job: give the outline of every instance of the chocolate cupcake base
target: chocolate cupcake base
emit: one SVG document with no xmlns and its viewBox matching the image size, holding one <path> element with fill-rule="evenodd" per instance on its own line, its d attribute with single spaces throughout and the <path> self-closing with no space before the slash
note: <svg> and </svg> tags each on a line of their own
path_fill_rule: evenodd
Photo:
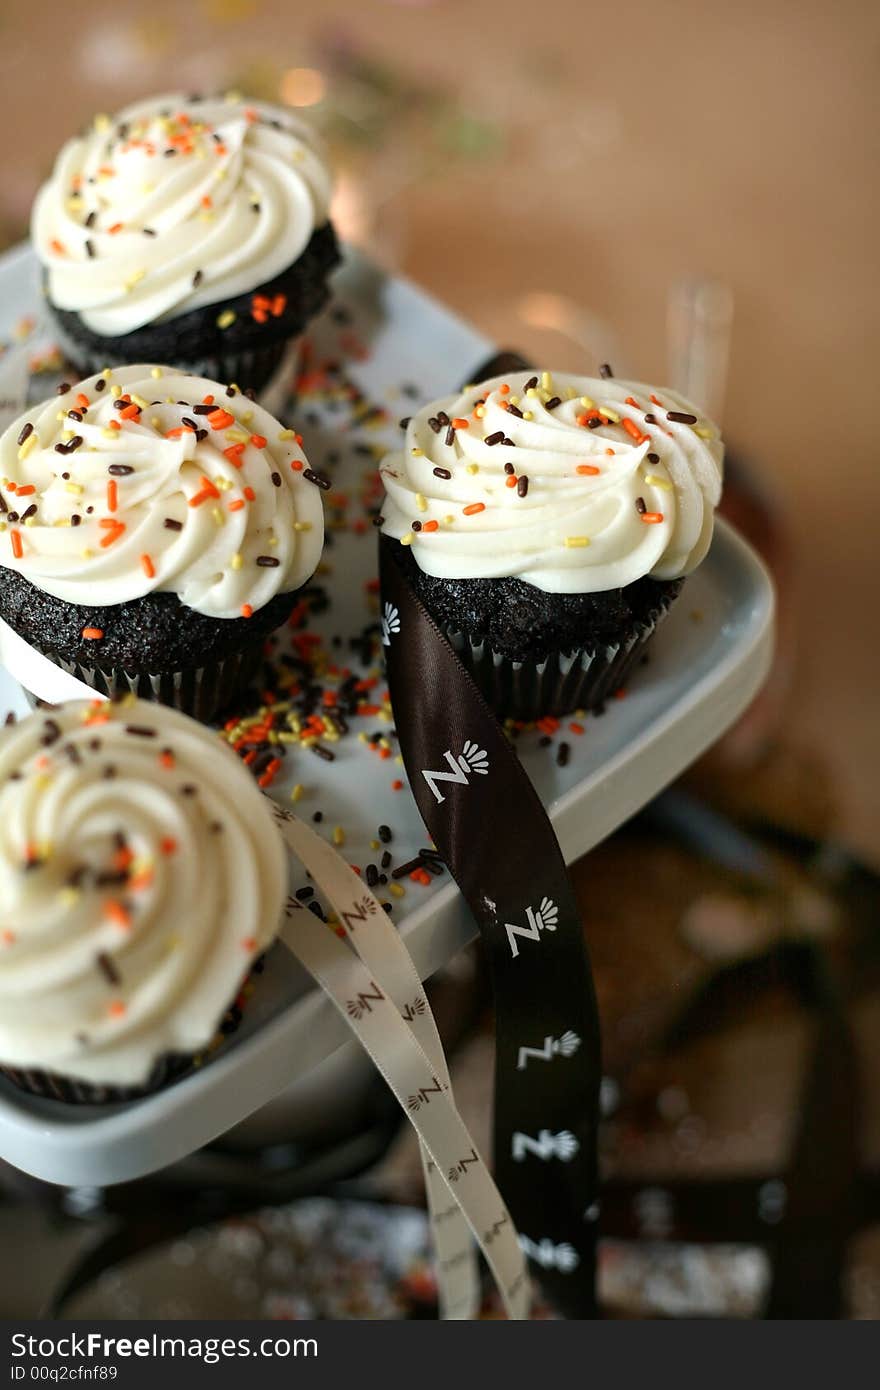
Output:
<svg viewBox="0 0 880 1390">
<path fill-rule="evenodd" d="M 316 230 L 300 258 L 274 279 L 245 294 L 183 313 L 176 317 L 112 337 L 91 331 L 75 311 L 61 309 L 46 299 L 59 347 L 73 369 L 84 378 L 110 367 L 154 361 L 215 381 L 236 383 L 242 390 L 262 391 L 276 371 L 290 342 L 299 336 L 330 298 L 326 279 L 341 259 L 333 227 L 328 223 Z M 254 318 L 253 301 L 258 295 L 283 308 L 259 322 Z"/>
</svg>

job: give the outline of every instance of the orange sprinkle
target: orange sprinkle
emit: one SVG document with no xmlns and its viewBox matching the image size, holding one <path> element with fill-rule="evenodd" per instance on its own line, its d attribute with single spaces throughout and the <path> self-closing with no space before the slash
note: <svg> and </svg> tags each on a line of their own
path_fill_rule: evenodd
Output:
<svg viewBox="0 0 880 1390">
<path fill-rule="evenodd" d="M 160 765 L 167 770 L 171 770 L 175 767 L 176 761 L 173 752 L 169 749 L 165 749 L 160 753 L 159 758 Z"/>
<path fill-rule="evenodd" d="M 26 496 L 32 494 L 36 491 L 35 485 L 27 484 L 25 485 L 19 485 L 17 489 L 17 493 L 19 497 Z"/>
<path fill-rule="evenodd" d="M 152 870 L 147 868 L 140 873 L 128 879 L 128 889 L 135 891 L 142 891 L 151 886 L 154 880 L 154 874 Z"/>
<path fill-rule="evenodd" d="M 647 524 L 656 524 L 662 522 L 664 519 L 664 514 L 657 512 L 645 512 L 641 514 L 641 520 Z"/>
<path fill-rule="evenodd" d="M 51 239 L 49 244 L 52 251 L 59 255 L 66 255 L 67 253 L 66 249 L 63 243 L 56 238 Z"/>
<path fill-rule="evenodd" d="M 581 464 L 576 467 L 576 472 L 581 475 L 590 476 L 600 475 L 601 471 L 598 467 L 588 464 Z"/>
<path fill-rule="evenodd" d="M 100 527 L 107 529 L 108 533 L 100 542 L 102 548 L 107 548 L 120 538 L 126 529 L 126 525 L 122 522 L 114 521 L 110 519 L 104 519 L 99 522 Z"/>
<path fill-rule="evenodd" d="M 100 628 L 88 626 L 83 628 L 81 634 L 82 638 L 89 640 L 101 640 L 104 635 L 104 631 Z"/>
<path fill-rule="evenodd" d="M 238 468 L 242 468 L 242 461 L 240 457 L 244 450 L 245 446 L 243 443 L 236 443 L 223 450 L 224 456 L 226 456 L 232 465 Z"/>
<path fill-rule="evenodd" d="M 119 431 L 122 427 L 120 421 L 114 418 L 108 422 L 108 427 L 114 430 Z"/>
<path fill-rule="evenodd" d="M 241 944 L 242 948 L 247 952 L 251 953 L 256 950 L 257 946 L 256 938 L 250 936 L 242 939 Z"/>
<path fill-rule="evenodd" d="M 81 392 L 77 395 L 75 403 L 77 408 L 81 411 L 86 411 L 88 408 L 90 403 L 88 397 L 83 393 Z"/>
<path fill-rule="evenodd" d="M 640 408 L 637 401 L 631 396 L 625 397 L 625 403 L 637 409 Z"/>
<path fill-rule="evenodd" d="M 124 1016 L 126 1012 L 126 1006 L 121 1000 L 116 1000 L 111 1003 L 108 1008 L 108 1012 L 111 1017 L 116 1017 L 118 1018 Z"/>
<path fill-rule="evenodd" d="M 287 304 L 287 296 L 282 293 L 274 296 L 270 307 L 272 315 L 277 318 L 284 312 Z"/>
<path fill-rule="evenodd" d="M 143 554 L 140 558 L 141 566 L 147 578 L 152 580 L 155 576 L 155 568 L 149 554 Z"/>
<path fill-rule="evenodd" d="M 466 506 L 463 510 L 463 515 L 471 515 L 476 514 L 485 510 L 485 504 L 481 502 L 477 502 Z"/>
<path fill-rule="evenodd" d="M 10 534 L 12 550 L 13 554 L 16 559 L 21 559 L 23 555 L 23 547 L 20 532 L 13 529 Z"/>
<path fill-rule="evenodd" d="M 624 429 L 636 443 L 641 444 L 647 441 L 649 437 L 643 433 L 635 422 L 627 417 L 623 417 L 621 422 Z"/>
<path fill-rule="evenodd" d="M 131 928 L 131 917 L 129 911 L 122 902 L 117 899 L 108 899 L 104 905 L 104 917 L 122 930 L 127 931 Z"/>
<path fill-rule="evenodd" d="M 217 143 L 215 146 L 215 154 L 218 156 L 224 156 L 228 153 L 227 148 L 223 143 Z"/>
<path fill-rule="evenodd" d="M 119 412 L 120 418 L 124 420 L 136 418 L 140 413 L 141 408 L 137 404 L 132 402 L 126 406 L 123 410 Z"/>
<path fill-rule="evenodd" d="M 213 431 L 227 428 L 235 423 L 235 417 L 229 412 L 219 407 L 213 410 L 205 417 Z"/>
<path fill-rule="evenodd" d="M 304 466 L 302 460 L 292 459 L 290 466 L 293 471 L 302 471 Z"/>
<path fill-rule="evenodd" d="M 123 224 L 124 223 L 120 222 L 115 223 L 107 229 L 108 234 L 114 235 L 119 233 L 123 228 Z"/>
<path fill-rule="evenodd" d="M 253 614 L 253 609 L 251 605 L 246 603 L 241 606 L 241 613 L 244 618 L 251 618 Z"/>
<path fill-rule="evenodd" d="M 469 429 L 469 422 L 466 418 L 460 417 L 456 417 L 451 422 L 454 429 L 458 430 L 463 429 Z"/>
<path fill-rule="evenodd" d="M 211 480 L 202 475 L 201 480 L 202 486 L 200 490 L 190 497 L 188 505 L 193 508 L 200 506 L 206 501 L 210 499 L 217 499 L 220 495 L 219 491 Z"/>
<path fill-rule="evenodd" d="M 107 485 L 107 503 L 108 509 L 112 512 L 117 511 L 118 499 L 118 492 L 116 480 L 110 479 Z"/>
<path fill-rule="evenodd" d="M 0 940 L 6 945 L 12 945 L 16 939 L 15 933 L 9 929 L 4 929 L 2 933 L 0 933 Z"/>
<path fill-rule="evenodd" d="M 505 383 L 501 385 L 498 389 L 500 395 L 505 395 L 509 394 L 510 390 L 510 385 Z"/>
<path fill-rule="evenodd" d="M 255 493 L 252 487 L 248 485 L 244 487 L 243 492 L 245 498 L 249 501 L 253 502 L 255 499 Z"/>
<path fill-rule="evenodd" d="M 653 403 L 662 408 L 662 404 L 663 404 L 655 394 L 651 394 L 650 399 Z"/>
<path fill-rule="evenodd" d="M 518 481 L 517 477 L 514 475 L 510 475 L 506 480 L 506 486 L 509 488 L 517 486 Z"/>
<path fill-rule="evenodd" d="M 202 399 L 202 404 L 213 405 L 215 399 L 213 394 L 206 394 Z"/>
<path fill-rule="evenodd" d="M 231 512 L 236 512 L 244 508 L 245 502 L 240 499 L 236 499 L 228 504 L 228 510 Z"/>
<path fill-rule="evenodd" d="M 171 439 L 181 437 L 183 433 L 193 433 L 192 427 L 187 425 L 182 425 L 169 429 L 165 434 L 165 438 Z"/>
<path fill-rule="evenodd" d="M 422 527 L 422 532 L 432 532 L 438 530 L 439 526 L 439 522 L 436 520 L 431 520 L 424 523 Z"/>
<path fill-rule="evenodd" d="M 176 839 L 171 836 L 164 836 L 160 842 L 160 850 L 163 855 L 169 856 L 175 853 L 178 847 Z"/>
<path fill-rule="evenodd" d="M 200 198 L 201 206 L 207 209 L 212 207 L 213 204 L 211 195 L 205 194 Z"/>
<path fill-rule="evenodd" d="M 606 455 L 613 456 L 615 455 L 615 449 L 608 447 L 610 448 L 606 448 L 605 453 Z"/>
<path fill-rule="evenodd" d="M 404 785 L 403 781 L 399 779 L 394 779 L 391 784 L 392 791 L 398 791 L 402 790 Z"/>
<path fill-rule="evenodd" d="M 115 852 L 112 862 L 114 870 L 120 871 L 127 870 L 134 859 L 134 851 L 126 845 Z"/>
<path fill-rule="evenodd" d="M 17 492 L 18 485 L 14 481 L 10 481 L 7 485 L 7 491 L 13 494 Z"/>
<path fill-rule="evenodd" d="M 569 725 L 569 729 L 571 733 L 579 736 L 584 734 L 585 730 L 585 726 L 577 722 L 571 722 Z"/>
<path fill-rule="evenodd" d="M 250 437 L 250 441 L 253 446 L 259 449 L 264 449 L 267 444 L 267 438 L 258 434 L 252 434 Z"/>
</svg>

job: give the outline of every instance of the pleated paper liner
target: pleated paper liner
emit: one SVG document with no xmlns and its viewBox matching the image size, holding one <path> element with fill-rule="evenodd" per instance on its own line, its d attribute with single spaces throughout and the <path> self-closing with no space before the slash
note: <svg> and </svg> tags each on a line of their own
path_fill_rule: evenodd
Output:
<svg viewBox="0 0 880 1390">
<path fill-rule="evenodd" d="M 651 619 L 621 643 L 604 646 L 591 651 L 586 648 L 549 653 L 543 660 L 516 661 L 494 650 L 485 639 L 458 631 L 446 630 L 447 638 L 499 718 L 530 722 L 545 716 L 563 716 L 579 710 L 592 711 L 600 707 L 621 688 L 639 663 L 675 598 L 663 601 Z"/>
<path fill-rule="evenodd" d="M 67 674 L 82 682 L 98 694 L 115 700 L 131 693 L 139 698 L 168 705 L 203 722 L 210 722 L 245 690 L 259 670 L 265 649 L 266 637 L 262 636 L 228 657 L 202 666 L 164 672 L 129 671 L 121 667 L 103 668 L 65 659 L 50 650 L 36 649 Z"/>
</svg>

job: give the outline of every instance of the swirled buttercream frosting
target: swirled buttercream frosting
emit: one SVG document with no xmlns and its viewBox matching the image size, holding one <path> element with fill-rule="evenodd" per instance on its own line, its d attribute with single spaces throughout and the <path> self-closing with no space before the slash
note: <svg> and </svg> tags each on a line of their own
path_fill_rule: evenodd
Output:
<svg viewBox="0 0 880 1390">
<path fill-rule="evenodd" d="M 386 458 L 380 469 L 385 488 L 382 531 L 409 546 L 423 573 L 440 578 L 519 578 L 548 593 L 589 593 L 623 587 L 645 576 L 668 581 L 692 572 L 708 550 L 721 489 L 723 449 L 716 426 L 675 392 L 634 382 L 545 373 L 518 373 L 489 380 L 424 408 L 407 422 L 405 447 Z"/>
<path fill-rule="evenodd" d="M 179 713 L 154 704 L 133 701 L 117 704 L 78 702 L 34 714 L 0 734 L 0 1064 L 15 1068 L 36 1068 L 89 1082 L 127 1087 L 145 1082 L 157 1060 L 168 1054 L 194 1054 L 210 1043 L 252 962 L 272 942 L 279 924 L 287 885 L 286 859 L 269 804 L 238 760 L 209 732 Z"/>
<path fill-rule="evenodd" d="M 316 569 L 324 539 L 320 481 L 308 466 L 297 435 L 235 389 L 158 367 L 130 366 L 99 374 L 27 411 L 0 437 L 0 564 L 15 570 L 42 590 L 68 603 L 103 606 L 119 604 L 158 590 L 174 592 L 185 606 L 216 619 L 249 616 L 277 595 L 298 589 Z"/>
<path fill-rule="evenodd" d="M 131 105 L 114 117 L 98 116 L 87 130 L 64 145 L 34 205 L 31 231 L 36 252 L 47 272 L 49 297 L 57 308 L 78 312 L 87 328 L 111 337 L 259 288 L 295 262 L 327 218 L 331 188 L 329 172 L 308 127 L 289 111 L 235 97 L 201 100 L 170 95 Z"/>
</svg>

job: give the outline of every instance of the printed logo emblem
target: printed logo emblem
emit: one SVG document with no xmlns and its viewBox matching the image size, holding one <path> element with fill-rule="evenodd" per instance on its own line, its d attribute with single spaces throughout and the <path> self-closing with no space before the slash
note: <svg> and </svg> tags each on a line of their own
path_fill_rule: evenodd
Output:
<svg viewBox="0 0 880 1390">
<path fill-rule="evenodd" d="M 390 645 L 392 635 L 400 633 L 400 618 L 398 610 L 392 603 L 386 601 L 381 618 L 381 639 L 383 645 Z"/>
<path fill-rule="evenodd" d="M 558 909 L 552 900 L 544 896 L 537 911 L 529 907 L 526 912 L 528 926 L 523 926 L 507 923 L 505 925 L 513 958 L 518 957 L 519 949 L 516 938 L 521 937 L 536 941 L 540 940 L 540 933 L 544 931 L 555 932 L 558 919 Z"/>
<path fill-rule="evenodd" d="M 564 1273 L 571 1272 L 578 1267 L 580 1260 L 578 1253 L 567 1241 L 557 1245 L 547 1237 L 536 1243 L 521 1233 L 519 1239 L 520 1246 L 525 1255 L 547 1269 L 555 1268 Z"/>
<path fill-rule="evenodd" d="M 488 757 L 485 751 L 468 739 L 464 744 L 461 754 L 454 756 L 450 749 L 443 754 L 451 770 L 447 771 L 433 771 L 423 770 L 422 774 L 439 804 L 446 800 L 437 783 L 455 783 L 461 785 L 469 785 L 471 774 L 487 775 L 489 767 Z"/>
<path fill-rule="evenodd" d="M 580 1046 L 581 1040 L 579 1036 L 569 1029 L 559 1039 L 554 1039 L 552 1035 L 545 1037 L 543 1048 L 536 1048 L 525 1046 L 519 1047 L 517 1069 L 526 1070 L 529 1058 L 538 1060 L 549 1061 L 558 1055 L 566 1058 L 574 1055 Z"/>
<path fill-rule="evenodd" d="M 536 1139 L 522 1132 L 514 1132 L 512 1139 L 512 1156 L 515 1162 L 523 1162 L 530 1153 L 544 1161 L 556 1158 L 568 1163 L 578 1152 L 580 1147 L 578 1140 L 572 1132 L 564 1130 L 555 1134 L 547 1129 L 542 1129 Z"/>
<path fill-rule="evenodd" d="M 355 999 L 347 1001 L 346 1008 L 350 1017 L 358 1022 L 366 1013 L 372 1013 L 372 1001 L 379 1002 L 383 1000 L 384 996 L 375 982 L 371 980 L 372 992 L 365 991 L 358 994 Z"/>
</svg>

